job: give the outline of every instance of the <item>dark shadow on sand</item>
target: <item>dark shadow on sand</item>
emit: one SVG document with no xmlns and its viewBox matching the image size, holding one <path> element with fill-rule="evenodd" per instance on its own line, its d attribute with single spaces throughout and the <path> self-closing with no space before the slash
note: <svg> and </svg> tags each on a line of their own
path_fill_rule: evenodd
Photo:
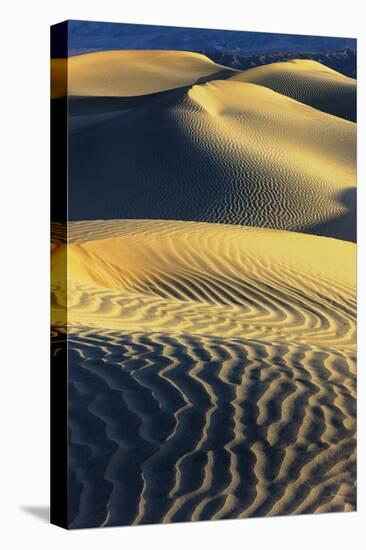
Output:
<svg viewBox="0 0 366 550">
<path fill-rule="evenodd" d="M 314 474 L 294 492 L 280 510 L 286 514 L 306 500 L 312 489 L 324 480 L 329 468 L 347 458 L 353 446 L 353 441 L 343 441 L 346 434 L 338 419 L 343 413 L 333 405 L 336 396 L 325 365 L 332 357 L 338 361 L 341 369 L 346 369 L 346 360 L 325 348 L 311 351 L 308 345 L 297 345 L 288 361 L 290 347 L 284 343 L 275 343 L 270 349 L 261 341 L 184 334 L 178 337 L 165 334 L 123 333 L 116 331 L 100 332 L 84 328 L 69 339 L 69 481 L 68 528 L 73 529 L 108 526 L 161 523 L 170 512 L 169 522 L 191 521 L 194 512 L 200 505 L 199 520 L 209 520 L 225 505 L 226 490 L 235 474 L 240 481 L 234 488 L 235 505 L 222 513 L 221 519 L 233 519 L 256 502 L 259 481 L 255 469 L 257 461 L 253 448 L 260 447 L 266 460 L 263 475 L 268 483 L 268 491 L 263 501 L 259 502 L 251 516 L 264 517 L 284 496 L 288 483 L 297 478 L 304 467 L 316 463 L 327 445 L 320 439 L 327 426 L 321 407 L 314 407 L 314 416 L 307 428 L 309 447 L 299 442 L 294 458 L 289 461 L 285 479 L 278 476 L 285 459 L 287 446 L 295 442 L 307 418 L 308 403 L 319 391 L 303 364 L 305 354 L 312 353 L 311 365 L 319 374 L 319 384 L 325 389 L 329 407 L 334 406 L 339 452 L 314 469 Z M 331 488 L 326 487 L 315 501 L 303 507 L 303 513 L 311 513 L 340 488 L 334 483 Z M 278 438 L 273 444 L 267 437 L 268 427 L 281 421 Z M 283 419 L 283 407 L 289 397 L 294 400 L 293 412 L 287 421 Z M 272 393 L 265 406 L 266 424 L 260 422 L 261 400 L 269 389 Z M 245 437 L 235 436 L 235 414 L 239 418 Z M 245 395 L 234 405 L 237 387 L 246 387 Z M 352 461 L 347 464 L 351 481 L 354 475 L 354 465 Z M 350 507 L 355 507 L 355 492 L 349 491 Z M 354 416 L 354 406 L 351 396 L 347 413 Z M 197 360 L 202 361 L 202 368 L 196 372 Z M 177 498 L 186 498 L 174 509 Z M 343 508 L 335 504 L 331 511 L 339 511 Z M 234 469 L 231 452 L 237 457 Z"/>
<path fill-rule="evenodd" d="M 316 235 L 325 236 L 353 242 L 357 242 L 357 188 L 349 188 L 339 194 L 336 198 L 347 210 L 344 214 L 332 218 L 322 224 L 314 225 L 306 231 Z"/>
</svg>

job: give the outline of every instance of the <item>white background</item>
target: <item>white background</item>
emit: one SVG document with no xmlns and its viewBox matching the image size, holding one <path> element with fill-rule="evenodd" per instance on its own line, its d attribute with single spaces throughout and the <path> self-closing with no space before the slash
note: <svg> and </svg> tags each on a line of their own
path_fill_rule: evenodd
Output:
<svg viewBox="0 0 366 550">
<path fill-rule="evenodd" d="M 343 549 L 350 545 L 357 549 L 361 547 L 360 537 L 365 531 L 365 484 L 366 470 L 364 433 L 365 353 L 365 224 L 362 219 L 365 208 L 364 176 L 365 126 L 365 40 L 361 1 L 313 0 L 292 1 L 176 0 L 130 0 L 126 2 L 100 0 L 45 2 L 33 1 L 3 3 L 0 36 L 2 42 L 0 66 L 2 160 L 1 164 L 1 269 L 0 304 L 1 308 L 0 443 L 0 545 L 6 550 L 16 548 L 59 549 L 102 548 L 115 549 L 127 545 L 138 548 L 180 549 L 210 547 L 214 549 L 225 546 L 285 549 Z M 49 25 L 65 19 L 75 19 L 162 24 L 183 26 L 354 37 L 358 37 L 359 71 L 359 219 L 359 372 L 359 504 L 357 513 L 265 519 L 255 519 L 95 530 L 65 531 L 47 523 L 47 509 L 49 498 L 49 360 L 48 343 L 49 163 Z"/>
</svg>

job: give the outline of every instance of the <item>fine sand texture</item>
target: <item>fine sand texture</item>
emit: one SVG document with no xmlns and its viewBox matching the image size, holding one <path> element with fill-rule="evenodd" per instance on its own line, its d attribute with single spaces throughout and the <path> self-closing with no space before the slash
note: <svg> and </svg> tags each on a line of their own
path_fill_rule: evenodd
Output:
<svg viewBox="0 0 366 550">
<path fill-rule="evenodd" d="M 52 59 L 52 86 L 54 99 L 63 95 L 76 96 L 138 96 L 172 89 L 192 84 L 201 78 L 217 73 L 227 68 L 213 62 L 206 56 L 198 53 L 181 51 L 137 50 L 118 50 L 97 52 L 75 56 L 65 59 Z M 64 82 L 65 64 L 67 64 L 67 91 Z M 231 74 L 235 74 L 236 70 L 228 70 Z"/>
<path fill-rule="evenodd" d="M 120 221 L 75 223 L 70 225 L 67 253 L 68 287 L 68 323 L 74 325 L 96 326 L 101 328 L 168 331 L 211 334 L 232 337 L 245 336 L 257 337 L 271 334 L 271 338 L 315 344 L 353 346 L 355 331 L 352 310 L 355 273 L 355 245 L 349 242 L 288 232 L 208 223 L 126 220 Z M 53 252 L 53 264 L 56 268 L 65 253 L 65 245 L 60 245 Z M 126 307 L 123 300 L 132 296 L 137 300 L 135 309 Z M 101 290 L 88 293 L 88 300 L 78 289 L 90 287 Z M 155 308 L 159 309 L 160 315 L 154 315 Z M 120 298 L 123 310 L 117 305 Z"/>
<path fill-rule="evenodd" d="M 356 121 L 356 80 L 343 75 L 313 60 L 296 59 L 289 61 L 270 64 L 253 68 L 233 76 L 231 80 L 257 84 L 267 87 L 275 91 L 326 112 L 352 121 Z"/>
<path fill-rule="evenodd" d="M 215 80 L 206 83 L 148 98 L 144 103 L 125 109 L 122 101 L 119 109 L 101 120 L 92 115 L 78 116 L 78 126 L 70 134 L 70 202 L 69 213 L 72 220 L 130 218 L 172 219 L 228 223 L 305 232 L 355 241 L 355 216 L 356 124 L 315 109 L 257 84 L 227 80 Z M 86 120 L 82 127 L 79 118 Z"/>
<path fill-rule="evenodd" d="M 354 510 L 355 502 L 355 244 L 334 239 L 275 230 L 206 223 L 141 220 L 120 220 L 70 223 L 68 244 L 58 230 L 51 263 L 55 274 L 67 251 L 68 276 L 67 289 L 54 277 L 53 309 L 54 328 L 59 334 L 68 329 L 69 346 L 70 496 L 70 526 L 78 527 L 115 525 Z M 67 328 L 63 323 L 67 291 Z"/>
<path fill-rule="evenodd" d="M 68 224 L 52 224 L 52 311 L 53 353 L 63 353 L 67 341 L 69 447 L 68 520 L 72 528 L 356 510 L 356 82 L 313 60 L 282 61 L 238 72 L 223 66 L 196 52 L 142 51 L 95 52 L 52 62 L 53 113 L 68 111 Z"/>
</svg>

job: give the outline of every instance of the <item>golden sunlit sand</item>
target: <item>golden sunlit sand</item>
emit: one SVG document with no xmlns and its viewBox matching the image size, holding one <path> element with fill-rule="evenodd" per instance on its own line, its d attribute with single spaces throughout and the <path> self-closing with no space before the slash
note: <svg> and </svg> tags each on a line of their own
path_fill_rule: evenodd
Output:
<svg viewBox="0 0 366 550">
<path fill-rule="evenodd" d="M 219 200 L 216 208 L 222 212 L 222 221 L 231 222 L 235 221 L 234 208 L 240 203 L 243 207 L 243 220 L 246 225 L 258 225 L 281 229 L 312 232 L 316 226 L 324 225 L 320 234 L 332 236 L 336 230 L 340 238 L 347 239 L 349 234 L 347 214 L 354 220 L 354 207 L 342 199 L 355 189 L 356 124 L 314 109 L 265 87 L 249 83 L 219 80 L 192 87 L 188 93 L 189 99 L 201 108 L 201 113 L 195 113 L 196 125 L 191 125 L 199 135 L 199 146 L 206 158 L 210 155 L 218 157 L 229 174 L 227 196 L 223 191 L 224 181 L 218 193 Z M 232 197 L 230 191 L 239 172 L 241 184 L 234 188 Z M 181 116 L 182 124 L 188 127 L 190 118 Z"/>
<path fill-rule="evenodd" d="M 337 240 L 286 232 L 203 223 L 128 220 L 122 221 L 73 223 L 71 227 L 71 242 L 67 245 L 68 293 L 68 324 L 122 329 L 216 334 L 221 336 L 263 338 L 347 347 L 354 346 L 355 325 L 354 318 L 355 245 Z M 65 245 L 59 245 L 53 252 L 56 269 L 65 252 Z M 136 306 L 128 308 L 129 299 Z M 154 316 L 157 306 L 161 314 Z"/>
<path fill-rule="evenodd" d="M 68 96 L 137 96 L 164 91 L 192 84 L 201 78 L 218 72 L 227 68 L 213 62 L 207 57 L 201 54 L 192 52 L 148 50 L 116 50 L 118 51 L 97 52 L 70 57 L 67 61 L 68 87 Z M 62 59 L 53 59 L 52 64 L 53 88 L 54 92 L 53 97 L 60 97 L 65 95 L 64 78 L 66 61 Z"/>
<path fill-rule="evenodd" d="M 69 215 L 73 222 L 52 225 L 52 325 L 57 338 L 67 336 L 70 445 L 69 463 L 73 478 L 74 504 L 71 526 L 132 524 L 355 510 L 356 502 L 356 283 L 355 208 L 356 162 L 355 81 L 310 59 L 282 62 L 238 72 L 216 64 L 206 56 L 188 51 L 102 51 L 53 61 L 53 98 L 69 95 Z M 85 494 L 93 498 L 93 515 L 85 503 Z M 91 464 L 97 464 L 97 484 Z"/>
<path fill-rule="evenodd" d="M 257 337 L 314 344 L 338 345 L 344 348 L 354 345 L 354 313 L 355 245 L 332 239 L 279 231 L 203 223 L 124 220 L 105 222 L 83 222 L 70 225 L 71 241 L 68 245 L 67 257 L 68 273 L 68 324 L 122 329 L 216 334 L 225 337 Z M 64 254 L 65 244 L 54 250 L 55 261 Z M 157 307 L 165 314 L 154 315 Z M 128 308 L 128 300 L 136 306 Z M 103 238 L 103 226 L 108 233 Z"/>
<path fill-rule="evenodd" d="M 70 195 L 77 207 L 77 215 L 86 218 L 128 218 L 131 207 L 138 218 L 179 219 L 238 224 L 308 232 L 350 240 L 355 240 L 356 128 L 355 123 L 324 113 L 262 86 L 229 80 L 215 80 L 207 83 L 194 85 L 177 100 L 167 106 L 163 98 L 157 98 L 152 104 L 103 122 L 103 145 L 97 143 L 100 127 L 98 123 L 72 134 L 72 144 L 78 159 L 76 168 L 72 165 L 70 174 L 81 182 L 77 194 Z M 87 192 L 92 187 L 93 195 Z"/>
<path fill-rule="evenodd" d="M 355 245 L 335 239 L 273 230 L 191 222 L 126 220 L 71 223 L 69 227 L 69 244 L 58 243 L 52 255 L 55 274 L 67 248 L 67 320 L 71 348 L 86 368 L 93 364 L 93 349 L 100 349 L 107 363 L 118 360 L 118 349 L 127 350 L 123 365 L 143 387 L 152 387 L 163 411 L 174 411 L 176 428 L 159 446 L 159 452 L 142 466 L 144 484 L 137 490 L 134 523 L 147 522 L 154 499 L 155 469 L 171 461 L 172 482 L 161 521 L 169 522 L 189 504 L 191 519 L 199 519 L 218 493 L 214 485 L 217 456 L 210 446 L 210 433 L 217 430 L 215 418 L 229 395 L 233 415 L 225 433 L 228 477 L 219 491 L 220 504 L 212 518 L 260 515 L 264 507 L 266 515 L 352 509 L 354 453 L 355 343 Z M 191 429 L 194 445 L 174 460 L 170 449 L 182 446 L 180 431 L 194 409 L 201 419 Z M 243 466 L 237 453 L 244 445 L 252 462 L 250 486 L 256 490 L 242 498 Z M 55 284 L 53 302 L 56 327 L 63 322 L 65 299 L 62 286 Z M 107 384 L 117 389 L 118 375 L 105 366 L 97 371 Z M 191 485 L 189 468 L 199 456 L 203 458 L 197 487 Z M 144 399 L 130 405 L 144 419 Z M 176 392 L 182 405 L 173 405 L 171 400 Z M 146 445 L 156 440 L 146 431 Z M 244 415 L 253 407 L 257 411 L 255 417 Z M 182 378 L 182 357 L 188 365 Z M 79 337 L 85 343 L 79 352 Z"/>
<path fill-rule="evenodd" d="M 310 60 L 296 59 L 290 61 L 274 63 L 249 69 L 231 77 L 232 80 L 237 81 L 258 84 L 324 111 L 354 121 L 356 114 L 356 81 L 316 61 Z"/>
</svg>

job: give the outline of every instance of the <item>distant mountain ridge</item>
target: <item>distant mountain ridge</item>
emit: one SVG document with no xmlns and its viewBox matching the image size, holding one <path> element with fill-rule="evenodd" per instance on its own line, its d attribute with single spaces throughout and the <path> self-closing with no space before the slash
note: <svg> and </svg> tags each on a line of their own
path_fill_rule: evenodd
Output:
<svg viewBox="0 0 366 550">
<path fill-rule="evenodd" d="M 318 36 L 246 31 L 161 26 L 155 25 L 127 24 L 69 20 L 67 26 L 67 54 L 61 42 L 55 40 L 52 46 L 51 57 L 63 57 L 104 50 L 137 49 L 145 50 L 149 49 L 189 51 L 199 53 L 216 52 L 237 56 L 257 56 L 287 52 L 302 54 L 309 52 L 338 52 L 350 49 L 356 51 L 357 44 L 354 38 Z"/>
<path fill-rule="evenodd" d="M 288 51 L 280 52 L 272 52 L 265 54 L 248 55 L 223 49 L 213 48 L 202 53 L 217 63 L 235 69 L 244 70 L 258 66 L 295 59 L 311 59 L 319 62 L 349 77 L 353 78 L 357 78 L 357 68 L 356 49 L 352 48 L 347 48 L 342 50 L 319 52 L 292 52 Z"/>
</svg>

